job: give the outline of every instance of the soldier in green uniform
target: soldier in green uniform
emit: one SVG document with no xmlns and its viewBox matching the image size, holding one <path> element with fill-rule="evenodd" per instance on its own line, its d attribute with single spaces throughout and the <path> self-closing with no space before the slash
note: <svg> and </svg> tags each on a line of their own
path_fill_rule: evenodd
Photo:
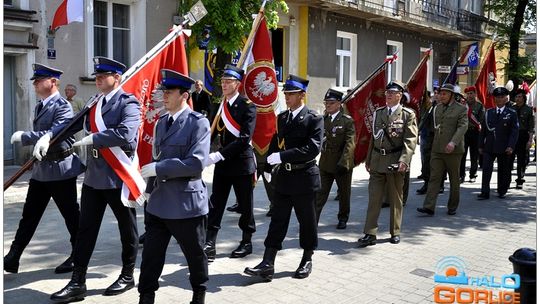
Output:
<svg viewBox="0 0 540 304">
<path fill-rule="evenodd" d="M 410 164 L 417 142 L 417 124 L 414 111 L 399 104 L 404 92 L 404 85 L 395 81 L 387 85 L 385 93 L 387 106 L 377 109 L 373 116 L 373 135 L 366 160 L 366 169 L 370 174 L 368 190 L 369 194 L 369 201 L 364 230 L 365 236 L 359 240 L 359 247 L 364 247 L 376 244 L 377 222 L 385 193 L 390 204 L 390 225 L 391 243 L 396 244 L 400 242 L 400 226 L 401 228 L 404 177 L 409 168 Z"/>
<path fill-rule="evenodd" d="M 326 114 L 324 118 L 325 136 L 323 140 L 322 150 L 319 165 L 321 180 L 321 189 L 316 196 L 316 205 L 317 223 L 323 208 L 327 201 L 334 180 L 336 181 L 340 195 L 339 196 L 339 208 L 337 229 L 345 229 L 348 221 L 350 210 L 350 197 L 351 191 L 352 171 L 354 166 L 355 132 L 354 124 L 353 120 L 350 116 L 343 113 L 341 105 L 343 93 L 329 88 L 325 96 L 325 100 Z"/>
<path fill-rule="evenodd" d="M 468 127 L 468 123 L 467 110 L 466 106 L 456 101 L 455 96 L 454 86 L 450 84 L 446 84 L 441 87 L 439 95 L 439 104 L 433 109 L 433 123 L 435 131 L 432 147 L 431 159 L 430 163 L 431 169 L 431 174 L 428 186 L 428 190 L 422 208 L 417 208 L 418 212 L 432 216 L 434 213 L 436 201 L 439 191 L 439 186 L 445 170 L 448 172 L 450 183 L 450 192 L 448 204 L 448 215 L 455 215 L 459 204 L 460 188 L 460 182 L 459 171 L 461 159 L 464 152 L 464 137 Z"/>
<path fill-rule="evenodd" d="M 465 89 L 465 94 L 467 95 L 468 115 L 468 129 L 465 135 L 464 142 L 464 153 L 461 160 L 460 171 L 460 182 L 464 182 L 466 174 L 465 164 L 466 165 L 467 152 L 470 152 L 470 161 L 469 182 L 474 183 L 476 180 L 477 175 L 479 154 L 478 149 L 478 142 L 480 133 L 481 125 L 484 115 L 485 110 L 481 102 L 477 98 L 476 89 L 473 85 Z"/>
<path fill-rule="evenodd" d="M 526 104 L 526 91 L 522 89 L 517 89 L 515 97 L 515 104 L 512 108 L 516 111 L 519 122 L 519 134 L 514 153 L 512 156 L 512 164 L 517 156 L 517 170 L 516 189 L 522 189 L 526 167 L 529 159 L 529 152 L 533 142 L 535 121 L 532 108 Z"/>
</svg>

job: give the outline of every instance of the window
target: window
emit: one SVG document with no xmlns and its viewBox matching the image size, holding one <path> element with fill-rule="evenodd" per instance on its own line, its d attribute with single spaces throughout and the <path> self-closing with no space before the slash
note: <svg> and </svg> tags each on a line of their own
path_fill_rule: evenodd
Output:
<svg viewBox="0 0 540 304">
<path fill-rule="evenodd" d="M 130 6 L 122 4 L 95 0 L 94 3 L 94 56 L 103 56 L 112 58 L 129 66 L 130 62 Z"/>
<path fill-rule="evenodd" d="M 398 52 L 397 56 L 398 58 L 389 66 L 389 70 L 387 72 L 387 78 L 389 82 L 393 80 L 402 81 L 402 69 L 403 47 L 403 43 L 397 41 L 387 40 L 387 55 L 392 55 Z"/>
<path fill-rule="evenodd" d="M 356 34 L 348 33 L 339 31 L 337 32 L 336 49 L 336 86 L 339 87 L 346 88 L 354 86 L 356 82 Z"/>
</svg>

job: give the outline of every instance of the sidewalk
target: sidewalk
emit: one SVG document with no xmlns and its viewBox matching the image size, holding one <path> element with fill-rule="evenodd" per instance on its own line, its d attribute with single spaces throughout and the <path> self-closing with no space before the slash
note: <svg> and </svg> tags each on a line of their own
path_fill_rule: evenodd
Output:
<svg viewBox="0 0 540 304">
<path fill-rule="evenodd" d="M 244 267 L 257 265 L 262 257 L 269 220 L 265 215 L 268 205 L 262 181 L 257 185 L 254 196 L 257 231 L 254 236 L 254 253 L 242 259 L 231 259 L 227 256 L 237 246 L 241 233 L 237 225 L 238 215 L 226 210 L 218 240 L 218 258 L 209 267 L 210 277 L 206 303 L 433 303 L 434 275 L 438 261 L 445 256 L 457 256 L 465 261 L 467 275 L 475 277 L 496 276 L 512 273 L 512 265 L 507 258 L 517 249 L 523 247 L 536 248 L 536 164 L 529 166 L 523 190 L 510 189 L 506 199 L 498 199 L 494 193 L 489 201 L 476 201 L 481 181 L 481 171 L 476 183 L 463 183 L 461 190 L 461 203 L 456 216 L 446 215 L 449 182 L 444 193 L 439 196 L 435 217 L 420 217 L 415 209 L 421 206 L 424 196 L 416 195 L 416 191 L 423 183 L 415 178 L 420 174 L 420 156 L 416 152 L 412 165 L 410 192 L 403 218 L 401 242 L 398 246 L 388 243 L 389 209 L 382 209 L 379 221 L 378 245 L 361 249 L 357 248 L 357 240 L 361 237 L 368 203 L 367 183 L 369 178 L 363 164 L 354 170 L 352 186 L 352 202 L 350 219 L 346 230 L 336 230 L 338 203 L 334 201 L 335 185 L 321 216 L 319 228 L 319 247 L 313 258 L 313 272 L 309 278 L 301 280 L 291 278 L 302 256 L 298 241 L 298 226 L 296 218 L 292 217 L 287 237 L 276 259 L 276 273 L 272 283 L 264 283 L 259 279 L 243 275 Z M 4 274 L 4 304 L 50 303 L 49 296 L 67 284 L 71 274 L 54 274 L 54 267 L 64 261 L 70 251 L 69 236 L 55 204 L 51 201 L 31 242 L 23 254 L 18 274 Z M 105 297 L 100 294 L 118 277 L 121 267 L 119 234 L 112 211 L 107 209 L 87 276 L 88 295 L 83 303 L 138 303 L 138 292 L 134 289 L 115 297 Z M 190 303 L 191 293 L 186 262 L 176 242 L 171 241 L 155 303 Z M 27 174 L 4 194 L 4 255 L 8 251 L 21 215 L 29 176 Z M 202 176 L 211 190 L 212 168 L 207 168 Z M 142 212 L 139 208 L 138 213 L 139 230 L 144 231 Z M 5 167 L 4 179 L 10 176 L 17 168 Z M 140 249 L 135 276 L 138 283 L 140 260 Z M 496 173 L 492 179 L 492 189 L 496 187 Z M 229 205 L 236 201 L 231 194 Z"/>
</svg>

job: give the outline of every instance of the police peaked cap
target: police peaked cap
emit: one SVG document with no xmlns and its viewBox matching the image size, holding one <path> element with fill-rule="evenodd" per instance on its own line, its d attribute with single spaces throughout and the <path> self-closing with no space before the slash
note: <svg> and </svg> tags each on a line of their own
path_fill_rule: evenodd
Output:
<svg viewBox="0 0 540 304">
<path fill-rule="evenodd" d="M 161 80 L 159 89 L 172 89 L 181 88 L 189 90 L 195 81 L 191 78 L 180 73 L 176 71 L 168 69 L 161 69 L 160 73 L 162 78 Z"/>
<path fill-rule="evenodd" d="M 227 64 L 224 69 L 222 77 L 222 79 L 231 79 L 241 81 L 244 75 L 244 73 L 243 69 L 237 67 L 230 64 Z"/>
<path fill-rule="evenodd" d="M 405 90 L 403 83 L 395 80 L 391 82 L 386 86 L 386 90 L 389 91 L 395 91 L 402 92 L 402 94 Z"/>
<path fill-rule="evenodd" d="M 306 93 L 309 82 L 309 80 L 304 79 L 300 77 L 290 74 L 288 78 L 287 78 L 283 87 L 283 92 L 298 92 L 302 91 Z"/>
<path fill-rule="evenodd" d="M 510 92 L 507 88 L 503 86 L 499 86 L 494 89 L 492 95 L 498 97 L 502 96 L 506 96 L 510 94 Z"/>
<path fill-rule="evenodd" d="M 126 70 L 126 66 L 120 62 L 117 61 L 109 58 L 98 56 L 93 58 L 94 64 L 94 73 L 91 74 L 93 75 L 105 73 L 114 73 L 122 75 L 125 71 Z"/>
<path fill-rule="evenodd" d="M 341 102 L 343 97 L 343 93 L 339 91 L 332 89 L 328 89 L 328 90 L 325 95 L 324 100 L 327 101 L 339 101 Z"/>
<path fill-rule="evenodd" d="M 61 74 L 63 74 L 63 71 L 41 64 L 37 63 L 36 63 L 32 65 L 33 69 L 33 76 L 29 79 L 32 80 L 44 78 L 55 78 L 59 79 Z"/>
</svg>

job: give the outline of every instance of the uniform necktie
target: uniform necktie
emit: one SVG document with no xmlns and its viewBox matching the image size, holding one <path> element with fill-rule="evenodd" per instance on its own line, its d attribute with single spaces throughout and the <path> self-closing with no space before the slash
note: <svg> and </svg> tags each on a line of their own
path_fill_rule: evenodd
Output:
<svg viewBox="0 0 540 304">
<path fill-rule="evenodd" d="M 388 115 L 389 117 L 392 113 L 392 109 L 390 107 L 388 110 Z"/>
<path fill-rule="evenodd" d="M 36 115 L 40 113 L 43 108 L 43 102 L 41 101 L 39 101 L 37 109 Z"/>
<path fill-rule="evenodd" d="M 102 106 L 102 108 L 106 105 L 107 101 L 105 97 L 103 97 Z"/>
<path fill-rule="evenodd" d="M 166 127 L 166 131 L 168 131 L 172 125 L 174 121 L 173 117 L 171 116 L 170 115 L 167 121 Z"/>
<path fill-rule="evenodd" d="M 293 118 L 293 116 L 292 111 L 289 111 L 288 119 L 287 120 L 287 124 L 290 124 L 292 122 Z"/>
</svg>

